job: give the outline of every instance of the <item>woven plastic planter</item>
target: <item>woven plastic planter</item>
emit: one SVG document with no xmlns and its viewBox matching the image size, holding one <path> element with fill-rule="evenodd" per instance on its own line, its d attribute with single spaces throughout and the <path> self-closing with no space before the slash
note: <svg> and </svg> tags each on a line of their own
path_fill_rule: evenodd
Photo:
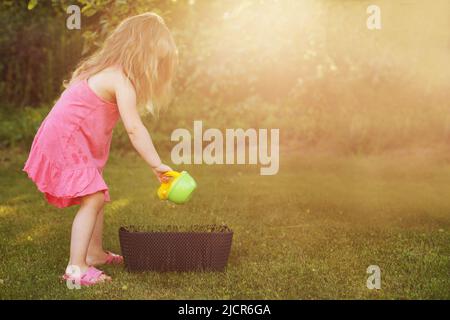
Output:
<svg viewBox="0 0 450 320">
<path fill-rule="evenodd" d="M 131 272 L 150 271 L 223 271 L 226 266 L 231 247 L 233 234 L 232 230 L 225 226 L 210 225 L 208 226 L 192 226 L 187 229 L 182 229 L 176 226 L 156 227 L 139 227 L 133 226 L 121 227 L 119 230 L 119 236 L 121 248 L 127 270 Z"/>
</svg>

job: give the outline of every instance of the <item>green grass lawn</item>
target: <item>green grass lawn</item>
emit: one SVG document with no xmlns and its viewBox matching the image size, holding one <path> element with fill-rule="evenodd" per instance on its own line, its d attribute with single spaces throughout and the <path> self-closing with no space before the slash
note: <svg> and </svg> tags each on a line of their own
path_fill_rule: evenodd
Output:
<svg viewBox="0 0 450 320">
<path fill-rule="evenodd" d="M 105 243 L 108 250 L 119 251 L 118 228 L 122 225 L 227 223 L 235 232 L 228 268 L 225 273 L 155 273 L 129 274 L 120 267 L 106 267 L 105 271 L 113 277 L 113 283 L 71 291 L 57 279 L 63 272 L 68 258 L 70 226 L 77 208 L 57 209 L 47 204 L 21 170 L 25 155 L 14 155 L 4 152 L 0 166 L 0 298 L 75 299 L 257 299 L 305 299 L 332 298 L 381 299 L 450 298 L 450 161 L 420 157 L 369 157 L 335 158 L 328 156 L 282 156 L 280 172 L 275 176 L 259 176 L 257 167 L 231 166 L 192 166 L 184 167 L 197 179 L 199 187 L 191 202 L 183 206 L 176 206 L 156 199 L 157 182 L 141 160 L 134 156 L 113 156 L 107 167 L 105 178 L 110 187 L 112 202 L 105 207 L 106 220 Z M 382 290 L 369 290 L 366 286 L 368 265 L 379 265 L 382 272 Z"/>
</svg>

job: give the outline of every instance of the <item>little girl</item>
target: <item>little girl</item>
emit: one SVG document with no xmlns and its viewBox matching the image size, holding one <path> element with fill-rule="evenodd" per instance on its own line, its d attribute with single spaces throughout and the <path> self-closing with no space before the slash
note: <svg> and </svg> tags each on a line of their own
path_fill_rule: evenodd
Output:
<svg viewBox="0 0 450 320">
<path fill-rule="evenodd" d="M 86 286 L 112 279 L 94 266 L 105 264 L 119 264 L 123 262 L 123 257 L 104 250 L 102 245 L 103 213 L 104 203 L 110 200 L 107 186 L 101 175 L 108 158 L 113 128 L 120 117 L 134 147 L 151 168 L 160 181 L 166 181 L 164 173 L 172 169 L 162 163 L 148 132 L 140 119 L 139 111 L 142 106 L 155 113 L 153 101 L 162 102 L 168 95 L 177 58 L 177 50 L 173 39 L 162 18 L 152 13 L 145 13 L 125 19 L 106 40 L 101 49 L 81 63 L 73 73 L 68 86 L 41 125 L 34 139 L 28 159 L 23 169 L 45 195 L 48 202 L 60 208 L 80 204 L 72 226 L 69 263 L 63 278 Z"/>
</svg>

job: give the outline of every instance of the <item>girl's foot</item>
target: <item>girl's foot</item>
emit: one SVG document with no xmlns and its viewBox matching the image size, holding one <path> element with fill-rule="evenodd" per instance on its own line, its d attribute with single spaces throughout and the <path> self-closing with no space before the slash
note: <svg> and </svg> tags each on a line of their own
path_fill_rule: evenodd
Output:
<svg viewBox="0 0 450 320">
<path fill-rule="evenodd" d="M 86 270 L 82 270 L 81 273 L 82 274 L 74 272 L 71 273 L 66 270 L 66 272 L 61 279 L 71 281 L 82 286 L 89 286 L 104 282 L 111 281 L 111 277 L 107 276 L 103 271 L 99 270 L 92 266 L 89 266 Z"/>
<path fill-rule="evenodd" d="M 89 265 L 97 266 L 100 265 L 108 264 L 115 265 L 122 264 L 123 262 L 123 258 L 121 255 L 115 254 L 109 251 L 104 251 L 94 255 L 88 255 L 88 256 L 86 260 Z"/>
</svg>

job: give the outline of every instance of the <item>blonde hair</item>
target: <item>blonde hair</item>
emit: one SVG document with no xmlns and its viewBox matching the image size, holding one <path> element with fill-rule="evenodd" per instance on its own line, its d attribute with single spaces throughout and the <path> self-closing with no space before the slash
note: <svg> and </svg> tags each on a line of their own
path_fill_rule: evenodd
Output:
<svg viewBox="0 0 450 320">
<path fill-rule="evenodd" d="M 146 109 L 154 115 L 158 113 L 159 109 L 169 101 L 172 79 L 177 62 L 177 49 L 172 36 L 161 17 L 156 14 L 148 12 L 125 19 L 117 27 L 106 39 L 102 47 L 96 52 L 80 63 L 73 73 L 67 86 L 77 81 L 86 79 L 108 67 L 119 66 L 135 88 L 139 110 Z"/>
</svg>

